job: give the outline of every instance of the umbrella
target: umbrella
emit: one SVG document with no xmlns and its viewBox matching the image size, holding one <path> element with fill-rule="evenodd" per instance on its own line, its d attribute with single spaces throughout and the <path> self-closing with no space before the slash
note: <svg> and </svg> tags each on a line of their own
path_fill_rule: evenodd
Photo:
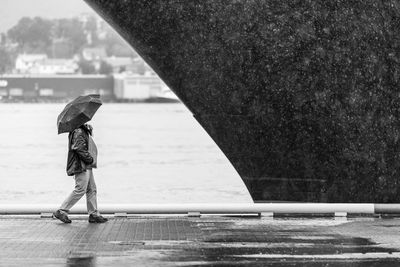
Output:
<svg viewBox="0 0 400 267">
<path fill-rule="evenodd" d="M 79 127 L 85 123 L 91 120 L 95 113 L 102 104 L 100 99 L 100 95 L 92 94 L 93 95 L 80 96 L 66 105 L 64 109 L 59 115 L 57 119 L 58 134 L 66 132 L 70 132 Z"/>
</svg>

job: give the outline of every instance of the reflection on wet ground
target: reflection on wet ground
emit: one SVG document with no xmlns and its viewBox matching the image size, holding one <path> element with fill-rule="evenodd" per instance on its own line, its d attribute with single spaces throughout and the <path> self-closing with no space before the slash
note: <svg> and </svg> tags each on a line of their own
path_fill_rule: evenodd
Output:
<svg viewBox="0 0 400 267">
<path fill-rule="evenodd" d="M 395 264 L 399 266 L 400 255 L 397 248 L 391 248 L 383 247 L 366 237 L 349 236 L 337 233 L 334 227 L 344 223 L 324 219 L 322 220 L 277 220 L 261 223 L 257 220 L 214 222 L 201 222 L 205 234 L 201 246 L 186 249 L 184 253 L 178 252 L 174 255 L 175 259 L 182 255 L 180 260 L 188 262 L 188 255 L 192 255 L 192 261 L 198 261 L 200 257 L 202 261 L 219 265 L 280 266 L 296 266 L 301 265 L 312 266 L 370 266 L 375 262 L 379 264 Z"/>
<path fill-rule="evenodd" d="M 96 258 L 94 257 L 70 257 L 72 258 L 67 258 L 66 265 L 68 267 L 92 267 L 96 266 Z"/>
<path fill-rule="evenodd" d="M 19 219 L 4 217 L 0 219 L 0 257 L 4 266 L 14 265 L 47 266 L 185 266 L 400 266 L 400 242 L 397 238 L 400 230 L 400 219 L 380 219 L 366 218 L 337 221 L 329 218 L 299 218 L 283 219 L 208 217 L 195 218 L 177 217 L 162 218 L 156 217 L 144 217 L 111 219 L 108 224 L 94 225 L 88 224 L 86 220 L 76 218 L 71 225 L 65 225 L 53 220 L 41 219 Z"/>
</svg>

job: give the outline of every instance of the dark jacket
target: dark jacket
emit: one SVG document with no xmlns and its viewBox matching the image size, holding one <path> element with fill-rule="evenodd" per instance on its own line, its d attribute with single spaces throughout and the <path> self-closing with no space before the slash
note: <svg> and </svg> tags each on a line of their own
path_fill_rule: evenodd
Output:
<svg viewBox="0 0 400 267">
<path fill-rule="evenodd" d="M 89 134 L 85 128 L 83 127 L 77 129 L 69 133 L 69 144 L 67 166 L 67 174 L 70 176 L 83 172 L 87 170 L 87 165 L 93 164 L 93 158 L 90 154 L 88 150 L 89 142 Z"/>
</svg>

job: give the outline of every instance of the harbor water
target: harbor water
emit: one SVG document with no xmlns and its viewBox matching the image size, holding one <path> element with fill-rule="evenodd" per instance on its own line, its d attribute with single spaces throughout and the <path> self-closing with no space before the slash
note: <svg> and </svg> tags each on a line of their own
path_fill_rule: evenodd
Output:
<svg viewBox="0 0 400 267">
<path fill-rule="evenodd" d="M 251 202 L 251 198 L 245 186 L 237 173 L 223 154 L 183 104 L 114 104 L 105 103 L 99 110 L 91 122 L 94 128 L 94 139 L 99 149 L 98 168 L 94 170 L 98 191 L 98 203 L 242 203 Z M 60 203 L 74 187 L 74 181 L 72 177 L 67 176 L 65 170 L 67 154 L 67 134 L 57 135 L 56 122 L 57 116 L 65 106 L 64 102 L 55 104 L 0 104 L 0 200 L 0 204 L 43 203 Z"/>
</svg>

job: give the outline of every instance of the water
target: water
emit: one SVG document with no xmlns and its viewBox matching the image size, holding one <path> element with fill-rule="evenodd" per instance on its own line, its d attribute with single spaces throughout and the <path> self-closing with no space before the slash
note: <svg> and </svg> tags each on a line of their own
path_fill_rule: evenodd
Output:
<svg viewBox="0 0 400 267">
<path fill-rule="evenodd" d="M 241 179 L 224 155 L 182 104 L 104 104 L 98 111 L 91 123 L 94 128 L 94 139 L 99 149 L 98 168 L 93 171 L 97 185 L 99 203 L 214 203 L 251 202 L 250 196 Z M 65 169 L 67 154 L 67 134 L 57 135 L 56 118 L 66 104 L 0 104 L 0 181 L 0 204 L 25 203 L 61 203 L 74 186 L 74 180 L 66 174 Z"/>
</svg>

